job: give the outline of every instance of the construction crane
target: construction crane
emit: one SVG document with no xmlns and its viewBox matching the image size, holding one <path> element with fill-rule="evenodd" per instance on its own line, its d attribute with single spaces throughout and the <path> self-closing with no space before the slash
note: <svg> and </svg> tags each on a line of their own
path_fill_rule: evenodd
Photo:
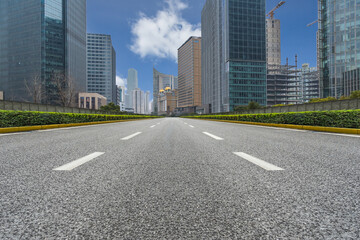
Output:
<svg viewBox="0 0 360 240">
<path fill-rule="evenodd" d="M 319 22 L 319 20 L 317 20 L 307 25 L 307 27 L 309 27 Z"/>
<path fill-rule="evenodd" d="M 285 1 L 280 1 L 275 8 L 270 11 L 266 16 L 271 18 L 269 19 L 273 19 L 274 17 L 275 11 L 280 8 L 280 7 L 286 3 Z"/>
</svg>

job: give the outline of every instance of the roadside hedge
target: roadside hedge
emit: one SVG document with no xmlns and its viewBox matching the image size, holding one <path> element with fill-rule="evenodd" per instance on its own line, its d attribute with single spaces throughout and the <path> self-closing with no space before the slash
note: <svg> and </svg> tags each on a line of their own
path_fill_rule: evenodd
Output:
<svg viewBox="0 0 360 240">
<path fill-rule="evenodd" d="M 225 115 L 205 115 L 191 116 L 186 118 L 226 120 L 236 121 L 255 122 L 262 123 L 285 124 L 299 125 L 316 126 L 328 127 L 349 128 L 360 128 L 360 110 L 343 110 L 339 111 L 324 111 L 302 112 L 278 113 L 256 114 Z"/>
<path fill-rule="evenodd" d="M 0 110 L 0 128 L 11 127 L 31 126 L 44 125 L 61 124 L 80 123 L 93 122 L 108 121 L 123 120 L 136 119 L 157 118 L 157 116 L 135 115 L 112 115 L 90 114 L 64 113 L 39 112 L 23 111 L 14 111 Z"/>
</svg>

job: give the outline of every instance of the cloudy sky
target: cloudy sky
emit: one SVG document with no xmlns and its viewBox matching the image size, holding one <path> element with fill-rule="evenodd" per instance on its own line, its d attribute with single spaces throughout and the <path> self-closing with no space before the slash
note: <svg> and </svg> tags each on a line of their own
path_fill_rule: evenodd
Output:
<svg viewBox="0 0 360 240">
<path fill-rule="evenodd" d="M 152 69 L 154 65 L 162 73 L 177 75 L 177 67 L 176 60 L 178 47 L 191 36 L 201 36 L 201 10 L 206 0 L 88 0 L 88 32 L 110 34 L 117 54 L 117 82 L 122 85 L 126 83 L 127 69 L 134 68 L 139 71 L 139 88 L 152 91 Z M 299 64 L 308 63 L 312 66 L 316 66 L 316 38 L 317 24 L 307 28 L 306 25 L 317 19 L 317 0 L 287 0 L 285 5 L 276 12 L 276 18 L 281 19 L 282 35 L 282 58 L 284 64 L 288 56 L 290 63 L 293 63 L 295 54 L 299 54 Z M 269 12 L 280 0 L 265 0 Z"/>
</svg>

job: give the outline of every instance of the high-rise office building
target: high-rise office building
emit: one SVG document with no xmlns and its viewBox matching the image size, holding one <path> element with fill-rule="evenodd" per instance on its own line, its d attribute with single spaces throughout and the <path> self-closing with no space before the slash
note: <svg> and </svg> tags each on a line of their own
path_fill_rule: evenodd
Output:
<svg viewBox="0 0 360 240">
<path fill-rule="evenodd" d="M 352 78 L 353 74 L 346 74 L 353 72 L 360 67 L 360 36 L 359 32 L 360 26 L 360 1 L 328 0 L 318 0 L 319 6 L 319 25 L 320 57 L 320 81 L 321 97 L 326 97 L 330 96 L 335 97 L 339 97 L 345 94 L 344 83 L 357 81 L 356 76 L 353 80 L 346 77 Z"/>
<path fill-rule="evenodd" d="M 150 91 L 146 91 L 145 94 L 145 104 L 144 102 L 145 108 L 145 114 L 151 114 L 150 99 Z"/>
<path fill-rule="evenodd" d="M 137 89 L 138 87 L 138 74 L 137 70 L 133 69 L 129 69 L 128 71 L 127 86 L 127 96 L 128 94 L 127 100 L 127 104 L 126 102 L 127 108 L 134 108 L 133 103 L 133 95 L 132 97 L 133 90 Z"/>
<path fill-rule="evenodd" d="M 138 74 L 137 70 L 133 69 L 129 69 L 128 71 L 127 86 L 128 90 L 131 91 L 136 89 L 137 87 L 138 89 Z"/>
<path fill-rule="evenodd" d="M 280 20 L 271 18 L 270 19 L 266 19 L 266 33 L 267 45 L 266 49 L 267 55 L 267 62 L 268 66 L 275 65 L 281 65 L 281 35 Z"/>
<path fill-rule="evenodd" d="M 117 98 L 116 75 L 116 56 L 115 51 L 112 45 L 111 35 L 87 33 L 87 91 L 90 93 L 97 93 L 102 95 L 106 97 L 108 103 L 112 102 L 117 105 Z"/>
<path fill-rule="evenodd" d="M 179 87 L 178 92 L 178 107 L 184 108 L 189 107 L 202 106 L 201 95 L 201 37 L 190 37 L 178 50 L 178 83 Z"/>
<path fill-rule="evenodd" d="M 207 0 L 203 9 L 202 14 L 202 96 L 203 104 L 206 105 L 209 112 L 223 112 L 232 111 L 237 105 L 246 105 L 251 101 L 255 101 L 262 105 L 266 105 L 266 45 L 265 12 L 265 0 Z"/>
<path fill-rule="evenodd" d="M 86 91 L 86 0 L 80 0 L 76 1 L 68 0 L 54 0 L 50 1 L 36 0 L 19 1 L 9 0 L 0 0 L 0 90 L 4 91 L 5 98 L 9 100 L 28 101 L 35 101 L 34 96 L 34 89 L 42 93 L 37 97 L 36 101 L 46 103 L 59 104 L 59 92 L 55 82 L 62 76 L 62 80 L 64 85 L 70 81 L 74 89 L 77 93 Z"/>
<path fill-rule="evenodd" d="M 143 91 L 141 89 L 137 88 L 133 90 L 131 95 L 133 99 L 133 101 L 132 99 L 133 105 L 134 113 L 139 114 L 145 114 L 145 95 Z"/>
<path fill-rule="evenodd" d="M 117 99 L 118 103 L 123 102 L 125 102 L 125 87 L 121 86 L 117 86 Z"/>
<path fill-rule="evenodd" d="M 174 90 L 178 88 L 178 77 L 161 73 L 154 68 L 153 71 L 153 109 L 154 113 L 158 114 L 158 101 L 160 90 L 164 90 L 165 88 L 169 88 L 172 90 Z"/>
</svg>

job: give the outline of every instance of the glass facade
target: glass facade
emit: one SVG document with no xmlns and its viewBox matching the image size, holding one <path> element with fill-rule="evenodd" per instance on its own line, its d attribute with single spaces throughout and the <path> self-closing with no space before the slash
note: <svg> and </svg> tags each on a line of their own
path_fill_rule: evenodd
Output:
<svg viewBox="0 0 360 240">
<path fill-rule="evenodd" d="M 350 0 L 319 0 L 320 34 L 319 38 L 320 44 L 320 77 L 321 97 L 326 97 L 330 96 L 337 97 L 344 95 L 344 86 L 343 73 L 356 69 L 360 67 L 360 1 Z"/>
<path fill-rule="evenodd" d="M 63 0 L 45 0 L 44 11 L 44 24 L 45 40 L 44 49 L 45 47 L 44 55 L 44 59 L 43 64 L 45 85 L 46 99 L 49 103 L 57 102 L 56 85 L 53 81 L 57 74 L 63 73 L 65 68 L 65 30 L 64 11 Z"/>
<path fill-rule="evenodd" d="M 64 0 L 65 8 L 65 16 L 66 48 L 66 71 L 69 77 L 70 77 L 75 81 L 78 92 L 85 92 L 86 90 L 86 48 L 87 34 L 86 23 L 86 0 Z"/>
<path fill-rule="evenodd" d="M 31 82 L 34 77 L 41 76 L 43 52 L 42 50 L 43 44 L 43 36 L 42 19 L 41 14 L 44 10 L 44 6 L 40 0 L 30 0 L 26 1 L 18 0 L 1 0 L 0 3 L 0 91 L 4 91 L 4 99 L 16 101 L 31 101 L 32 99 L 25 87 L 25 82 Z"/>
<path fill-rule="evenodd" d="M 178 88 L 178 77 L 172 75 L 168 75 L 161 73 L 154 68 L 153 71 L 153 101 L 154 107 L 153 109 L 154 113 L 158 113 L 158 100 L 160 95 L 159 94 L 160 90 L 165 90 L 166 87 L 170 87 L 172 91 Z"/>
<path fill-rule="evenodd" d="M 86 68 L 86 41 L 77 44 L 72 48 L 70 33 L 72 28 L 79 27 L 77 39 L 81 39 L 80 35 L 85 32 L 82 37 L 86 40 L 86 0 L 73 1 L 65 0 L 0 0 L 0 90 L 4 91 L 5 99 L 9 100 L 26 101 L 34 101 L 33 90 L 38 84 L 41 89 L 41 101 L 45 103 L 51 103 L 56 104 L 56 99 L 54 83 L 52 81 L 55 73 L 66 73 L 73 78 L 75 84 L 78 88 L 78 90 L 82 90 L 81 86 L 86 84 L 86 73 L 84 69 Z M 70 17 L 70 11 L 76 16 L 76 21 Z M 70 65 L 74 70 L 70 75 Z M 75 53 L 78 57 L 74 60 Z"/>
<path fill-rule="evenodd" d="M 87 34 L 87 92 L 92 93 L 97 93 L 107 98 L 108 103 L 112 102 L 117 104 L 117 96 L 116 78 L 116 74 L 114 70 L 116 63 L 114 51 L 112 44 L 111 36 L 102 34 Z"/>
<path fill-rule="evenodd" d="M 246 105 L 251 101 L 255 101 L 262 105 L 266 105 L 266 40 L 265 17 L 265 0 L 207 0 L 202 13 L 202 65 L 203 103 L 209 105 L 210 112 L 225 112 L 232 111 L 237 105 Z"/>
</svg>

